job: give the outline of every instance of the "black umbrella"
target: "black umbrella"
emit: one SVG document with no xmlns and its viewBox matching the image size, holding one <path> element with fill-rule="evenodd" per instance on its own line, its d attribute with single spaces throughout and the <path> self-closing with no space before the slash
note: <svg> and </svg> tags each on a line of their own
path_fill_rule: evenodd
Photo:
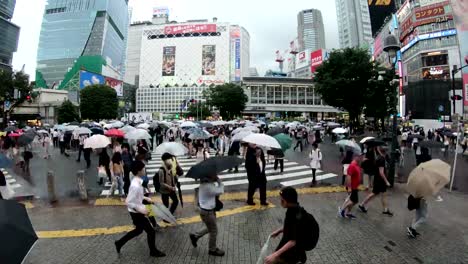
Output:
<svg viewBox="0 0 468 264">
<path fill-rule="evenodd" d="M 35 135 L 36 134 L 30 133 L 23 133 L 18 139 L 18 143 L 20 146 L 24 146 L 28 145 L 33 142 Z"/>
<path fill-rule="evenodd" d="M 271 136 L 275 136 L 279 134 L 284 133 L 284 129 L 283 129 L 279 127 L 275 127 L 270 129 L 269 129 L 267 133 L 267 135 Z"/>
<path fill-rule="evenodd" d="M 203 122 L 203 123 L 201 122 L 197 124 L 200 126 L 198 127 L 206 128 L 210 128 L 215 127 L 210 123 Z"/>
<path fill-rule="evenodd" d="M 181 207 L 185 206 L 184 205 L 183 201 L 183 197 L 181 187 L 181 185 L 179 181 L 178 180 L 176 184 L 177 186 L 179 199 L 181 204 Z"/>
<path fill-rule="evenodd" d="M 216 175 L 221 172 L 226 170 L 231 169 L 239 165 L 243 162 L 243 159 L 239 158 L 236 156 L 217 156 L 219 157 L 214 157 L 206 160 L 194 166 L 187 172 L 186 177 L 190 178 L 199 179 Z"/>
<path fill-rule="evenodd" d="M 10 126 L 4 129 L 6 130 L 3 131 L 8 132 L 13 132 L 17 130 L 17 127 L 13 126 Z"/>
<path fill-rule="evenodd" d="M 74 125 L 78 126 L 81 124 L 79 122 L 75 121 L 72 122 L 67 125 Z"/>
<path fill-rule="evenodd" d="M 24 205 L 15 201 L 5 200 L 0 200 L 0 234 L 2 234 L 0 237 L 0 258 L 2 263 L 22 263 L 22 262 L 38 238 L 33 228 Z"/>
<path fill-rule="evenodd" d="M 364 142 L 366 143 L 363 143 L 370 147 L 383 146 L 387 145 L 384 141 L 376 139 L 370 139 Z"/>
<path fill-rule="evenodd" d="M 443 148 L 444 146 L 445 145 L 441 142 L 433 141 L 423 141 L 419 142 L 419 144 L 420 147 L 433 148 Z"/>
<path fill-rule="evenodd" d="M 412 140 L 412 139 L 416 138 L 420 140 L 424 140 L 425 138 L 425 137 L 419 134 L 413 134 L 408 136 L 408 140 Z"/>
<path fill-rule="evenodd" d="M 102 128 L 98 127 L 91 127 L 90 130 L 92 131 L 93 135 L 100 134 L 100 135 L 104 135 L 104 132 Z"/>
</svg>

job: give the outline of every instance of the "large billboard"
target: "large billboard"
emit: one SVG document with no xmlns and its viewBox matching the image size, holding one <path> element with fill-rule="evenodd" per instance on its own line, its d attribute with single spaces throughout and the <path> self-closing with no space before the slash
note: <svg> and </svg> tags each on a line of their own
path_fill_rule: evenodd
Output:
<svg viewBox="0 0 468 264">
<path fill-rule="evenodd" d="M 81 72 L 80 70 L 80 89 L 82 89 L 88 86 L 92 85 L 105 84 L 105 77 L 99 74 L 86 71 L 82 70 Z"/>
<path fill-rule="evenodd" d="M 165 34 L 176 34 L 195 33 L 209 33 L 216 32 L 217 30 L 217 25 L 215 24 L 191 24 L 187 25 L 183 25 L 165 26 L 164 29 Z"/>
<path fill-rule="evenodd" d="M 168 47 L 163 47 L 163 53 L 162 76 L 174 76 L 175 74 L 175 57 L 176 47 L 174 46 L 166 46 Z"/>
<path fill-rule="evenodd" d="M 123 81 L 119 80 L 109 77 L 105 77 L 105 84 L 110 87 L 114 89 L 116 92 L 117 96 L 123 96 Z"/>
<path fill-rule="evenodd" d="M 216 46 L 214 45 L 203 45 L 202 50 L 202 75 L 207 76 L 212 75 L 216 75 Z"/>
<path fill-rule="evenodd" d="M 316 69 L 322 64 L 323 60 L 323 54 L 322 49 L 318 49 L 320 50 L 313 51 L 311 54 L 311 72 L 314 73 L 315 73 Z"/>
<path fill-rule="evenodd" d="M 241 42 L 240 38 L 236 38 L 235 41 L 235 81 L 240 81 L 241 79 Z"/>
<path fill-rule="evenodd" d="M 295 64 L 295 68 L 298 69 L 305 67 L 309 67 L 310 65 L 310 61 L 311 57 L 309 56 L 310 52 L 310 50 L 304 50 L 306 51 L 299 52 L 296 56 Z"/>
<path fill-rule="evenodd" d="M 466 65 L 468 61 L 468 14 L 468 1 L 464 0 L 451 0 L 456 26 L 458 33 L 459 46 L 461 58 L 462 66 Z M 462 70 L 464 103 L 465 106 L 468 106 L 468 66 Z"/>
<path fill-rule="evenodd" d="M 169 16 L 169 8 L 166 6 L 162 6 L 160 7 L 154 7 L 153 10 L 153 16 Z"/>
<path fill-rule="evenodd" d="M 381 28 L 384 24 L 385 20 L 385 18 L 393 14 L 396 10 L 395 0 L 368 0 L 370 18 L 371 22 L 372 33 L 373 37 Z"/>
</svg>

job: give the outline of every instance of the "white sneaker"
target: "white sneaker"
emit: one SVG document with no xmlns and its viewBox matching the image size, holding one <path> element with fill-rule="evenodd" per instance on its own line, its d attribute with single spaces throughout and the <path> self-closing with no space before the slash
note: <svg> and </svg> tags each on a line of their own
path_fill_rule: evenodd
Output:
<svg viewBox="0 0 468 264">
<path fill-rule="evenodd" d="M 439 195 L 438 195 L 435 201 L 439 202 L 443 202 L 443 198 Z"/>
</svg>

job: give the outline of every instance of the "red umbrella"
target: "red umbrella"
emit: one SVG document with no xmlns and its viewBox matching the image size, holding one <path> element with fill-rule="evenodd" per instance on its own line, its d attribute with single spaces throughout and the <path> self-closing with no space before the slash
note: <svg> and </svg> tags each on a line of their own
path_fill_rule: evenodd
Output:
<svg viewBox="0 0 468 264">
<path fill-rule="evenodd" d="M 125 134 L 124 132 L 117 129 L 110 129 L 105 132 L 105 135 L 109 137 L 114 137 L 123 138 Z"/>
<path fill-rule="evenodd" d="M 8 135 L 11 137 L 19 137 L 22 135 L 19 133 L 12 133 Z"/>
<path fill-rule="evenodd" d="M 22 129 L 18 129 L 14 131 L 17 133 L 22 133 L 24 131 Z"/>
</svg>

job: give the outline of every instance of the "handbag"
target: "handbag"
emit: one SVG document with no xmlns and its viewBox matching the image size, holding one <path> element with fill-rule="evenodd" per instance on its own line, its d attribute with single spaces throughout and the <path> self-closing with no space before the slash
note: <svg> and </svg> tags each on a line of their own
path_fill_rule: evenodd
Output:
<svg viewBox="0 0 468 264">
<path fill-rule="evenodd" d="M 224 205 L 221 201 L 220 202 L 219 196 L 216 196 L 215 200 L 216 204 L 214 210 L 214 211 L 218 212 L 216 211 L 221 211 L 223 209 Z"/>
</svg>

